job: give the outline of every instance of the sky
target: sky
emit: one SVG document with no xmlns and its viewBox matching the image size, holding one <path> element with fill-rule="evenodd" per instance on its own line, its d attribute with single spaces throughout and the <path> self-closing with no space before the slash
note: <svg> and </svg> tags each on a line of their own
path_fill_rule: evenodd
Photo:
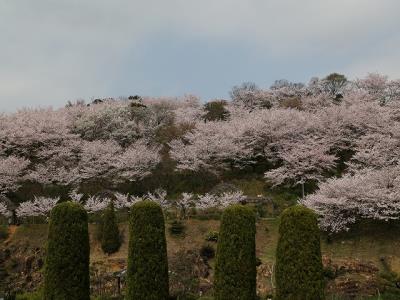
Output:
<svg viewBox="0 0 400 300">
<path fill-rule="evenodd" d="M 399 0 L 191 0 L 0 0 L 0 111 L 10 112 L 25 107 L 62 107 L 69 100 L 136 95 L 151 96 L 180 96 L 186 94 L 195 94 L 205 101 L 215 98 L 228 98 L 232 86 L 251 81 L 262 87 L 269 87 L 277 78 L 298 82 L 307 82 L 313 76 L 323 77 L 333 72 L 343 73 L 351 79 L 364 77 L 368 72 L 378 72 L 394 78 L 400 78 L 400 35 Z"/>
</svg>

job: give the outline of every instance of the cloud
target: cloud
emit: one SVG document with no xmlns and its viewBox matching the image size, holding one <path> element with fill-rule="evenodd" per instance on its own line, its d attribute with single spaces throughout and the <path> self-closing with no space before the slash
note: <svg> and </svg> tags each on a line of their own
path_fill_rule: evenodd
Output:
<svg viewBox="0 0 400 300">
<path fill-rule="evenodd" d="M 194 91 L 205 97 L 221 97 L 227 95 L 227 89 L 245 79 L 267 84 L 278 77 L 306 81 L 313 75 L 325 75 L 332 71 L 346 71 L 351 76 L 362 76 L 369 71 L 377 71 L 400 77 L 398 63 L 400 56 L 396 51 L 400 43 L 396 32 L 400 24 L 397 13 L 400 9 L 400 2 L 396 0 L 302 0 L 172 0 L 166 1 L 88 0 L 84 1 L 70 0 L 2 0 L 0 4 L 0 110 L 12 110 L 20 106 L 47 105 L 60 106 L 68 100 L 101 96 L 117 96 L 132 90 L 151 95 L 160 95 L 164 93 L 181 93 Z"/>
</svg>

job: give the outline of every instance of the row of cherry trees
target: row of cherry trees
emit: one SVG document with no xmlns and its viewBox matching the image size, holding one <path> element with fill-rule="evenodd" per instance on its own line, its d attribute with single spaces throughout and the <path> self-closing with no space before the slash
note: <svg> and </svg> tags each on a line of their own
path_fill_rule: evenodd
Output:
<svg viewBox="0 0 400 300">
<path fill-rule="evenodd" d="M 164 209 L 174 208 L 178 211 L 181 218 L 186 218 L 189 210 L 193 208 L 201 210 L 212 208 L 223 208 L 236 203 L 241 203 L 248 198 L 241 191 L 227 192 L 217 195 L 208 193 L 202 194 L 182 193 L 182 195 L 175 200 L 167 199 L 167 192 L 161 188 L 152 193 L 150 192 L 140 197 L 132 195 L 115 192 L 111 197 L 91 196 L 85 197 L 85 195 L 74 190 L 69 193 L 70 200 L 82 204 L 85 209 L 88 213 L 95 213 L 104 210 L 112 201 L 115 209 L 128 209 L 134 204 L 143 200 L 148 200 L 156 202 Z M 52 197 L 35 196 L 33 200 L 22 202 L 15 211 L 19 218 L 34 217 L 40 216 L 48 218 L 51 210 L 60 202 L 60 197 L 50 198 Z M 0 215 L 8 217 L 11 213 L 5 204 L 0 202 Z"/>
<path fill-rule="evenodd" d="M 302 202 L 322 215 L 321 225 L 328 230 L 338 231 L 345 229 L 359 217 L 382 219 L 399 218 L 397 171 L 400 139 L 400 82 L 378 74 L 369 74 L 366 78 L 350 81 L 340 74 L 332 74 L 323 79 L 313 78 L 308 84 L 292 83 L 281 79 L 268 89 L 262 89 L 253 84 L 247 83 L 233 88 L 230 102 L 218 100 L 203 105 L 198 98 L 190 95 L 180 98 L 108 99 L 96 100 L 86 106 L 81 100 L 57 110 L 49 109 L 24 110 L 0 116 L 0 194 L 11 195 L 26 183 L 63 186 L 70 190 L 98 181 L 114 188 L 123 183 L 139 181 L 149 176 L 164 159 L 174 161 L 176 172 L 186 173 L 209 172 L 221 177 L 227 170 L 237 170 L 265 163 L 264 178 L 274 185 L 299 185 L 303 187 Z M 38 197 L 20 205 L 31 206 L 35 203 L 54 203 L 45 197 Z M 320 185 L 315 193 L 306 195 L 305 184 Z M 96 197 L 89 197 L 85 204 L 96 208 Z"/>
</svg>

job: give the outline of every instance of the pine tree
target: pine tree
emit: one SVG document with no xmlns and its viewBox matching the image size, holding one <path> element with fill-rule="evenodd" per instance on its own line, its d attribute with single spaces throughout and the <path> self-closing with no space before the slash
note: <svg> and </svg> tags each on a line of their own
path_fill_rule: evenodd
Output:
<svg viewBox="0 0 400 300">
<path fill-rule="evenodd" d="M 105 253 L 110 254 L 117 252 L 119 250 L 121 243 L 120 235 L 117 222 L 116 221 L 115 211 L 113 202 L 111 201 L 109 205 L 105 211 L 102 217 L 101 224 L 101 245 L 102 249 Z"/>
</svg>

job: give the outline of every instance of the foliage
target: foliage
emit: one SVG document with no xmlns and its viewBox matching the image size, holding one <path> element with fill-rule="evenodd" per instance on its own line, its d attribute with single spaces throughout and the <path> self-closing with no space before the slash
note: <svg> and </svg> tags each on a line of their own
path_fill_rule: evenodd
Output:
<svg viewBox="0 0 400 300">
<path fill-rule="evenodd" d="M 0 116 L 0 194 L 6 195 L 16 204 L 22 202 L 19 211 L 22 215 L 39 213 L 32 210 L 32 195 L 42 196 L 41 203 L 58 195 L 63 202 L 71 189 L 90 190 L 82 199 L 90 212 L 101 210 L 108 204 L 96 202 L 93 195 L 100 190 L 110 188 L 139 196 L 163 187 L 174 200 L 184 192 L 207 194 L 217 183 L 247 178 L 272 183 L 275 189 L 296 186 L 304 187 L 304 195 L 315 192 L 326 180 L 344 176 L 358 180 L 358 176 L 373 177 L 378 170 L 387 173 L 400 165 L 400 117 L 400 80 L 392 80 L 380 74 L 369 74 L 364 78 L 351 81 L 341 74 L 333 73 L 321 79 L 313 78 L 306 84 L 278 80 L 269 88 L 258 87 L 253 83 L 245 83 L 231 89 L 232 102 L 216 100 L 203 105 L 197 97 L 189 95 L 179 98 L 143 98 L 135 97 L 120 99 L 96 99 L 87 105 L 80 101 L 59 109 L 25 109 Z M 347 222 L 353 218 L 399 218 L 397 203 L 390 195 L 393 191 L 389 184 L 382 197 L 386 201 L 374 204 L 364 195 L 357 196 L 355 185 L 346 186 L 355 197 L 346 197 L 343 204 L 338 193 L 329 198 L 329 205 L 322 211 L 323 204 L 307 205 L 322 215 L 324 220 L 343 214 Z M 262 188 L 261 184 L 256 188 L 244 191 L 247 196 L 258 196 Z M 339 224 L 334 230 L 344 230 L 348 226 Z M 134 204 L 128 197 L 124 207 Z M 365 208 L 368 214 L 354 208 L 358 206 Z M 398 181 L 392 176 L 395 188 Z M 5 211 L 0 206 L 0 215 Z M 122 208 L 115 202 L 116 209 Z"/>
<path fill-rule="evenodd" d="M 173 255 L 169 261 L 169 267 L 170 290 L 171 298 L 178 299 L 196 299 L 199 292 L 200 277 L 205 277 L 201 270 L 206 266 L 196 251 L 188 250 L 180 250 L 174 255 Z"/>
<path fill-rule="evenodd" d="M 16 191 L 20 186 L 21 177 L 25 175 L 30 162 L 28 159 L 10 155 L 12 156 L 0 157 L 0 194 L 6 194 L 7 192 Z"/>
<path fill-rule="evenodd" d="M 111 201 L 108 207 L 104 212 L 102 218 L 102 222 L 101 229 L 102 227 L 101 242 L 101 246 L 104 253 L 111 254 L 116 252 L 119 250 L 121 243 L 120 234 L 116 220 L 114 205 L 113 201 Z"/>
<path fill-rule="evenodd" d="M 127 299 L 142 299 L 157 300 L 168 299 L 169 290 L 168 281 L 168 267 L 164 219 L 161 207 L 155 202 L 146 200 L 134 204 L 131 209 L 130 224 L 130 233 L 127 276 Z"/>
<path fill-rule="evenodd" d="M 173 220 L 169 227 L 169 231 L 171 235 L 180 235 L 184 234 L 185 230 L 185 226 L 183 222 L 178 220 Z"/>
<path fill-rule="evenodd" d="M 50 212 L 55 206 L 59 201 L 60 199 L 59 197 L 55 198 L 45 197 L 41 197 L 43 196 L 37 197 L 35 195 L 34 200 L 21 203 L 19 207 L 17 208 L 16 212 L 18 217 L 39 216 L 44 216 L 48 217 L 48 216 Z"/>
<path fill-rule="evenodd" d="M 9 231 L 8 226 L 2 225 L 0 225 L 0 241 L 3 240 L 7 239 L 9 235 Z"/>
<path fill-rule="evenodd" d="M 7 204 L 3 204 L 5 203 L 0 202 L 0 216 L 8 216 L 10 212 L 9 211 L 6 205 Z"/>
<path fill-rule="evenodd" d="M 348 82 L 347 78 L 344 75 L 336 73 L 330 73 L 323 81 L 323 86 L 325 89 L 325 91 L 333 96 L 337 96 L 339 93 L 343 93 L 343 90 Z"/>
<path fill-rule="evenodd" d="M 293 300 L 308 299 L 324 299 L 324 285 L 323 270 L 320 243 L 320 233 L 318 228 L 316 215 L 310 209 L 300 206 L 294 206 L 287 209 L 282 213 L 279 230 L 280 235 L 276 253 L 276 271 L 275 275 L 276 281 L 276 289 L 277 299 Z"/>
<path fill-rule="evenodd" d="M 218 241 L 219 233 L 218 231 L 209 231 L 206 235 L 205 240 L 211 242 L 216 242 Z"/>
<path fill-rule="evenodd" d="M 98 296 L 100 297 L 96 297 L 91 300 L 121 300 L 125 299 L 121 296 Z"/>
<path fill-rule="evenodd" d="M 400 214 L 400 204 L 397 200 L 400 193 L 400 177 L 399 167 L 391 167 L 381 170 L 373 170 L 366 172 L 361 172 L 354 175 L 347 175 L 337 179 L 331 179 L 324 183 L 320 184 L 319 189 L 315 194 L 310 195 L 301 202 L 321 215 L 320 225 L 324 229 L 334 232 L 338 232 L 342 230 L 348 230 L 350 224 L 355 223 L 358 219 L 365 218 L 384 220 L 397 219 Z"/>
<path fill-rule="evenodd" d="M 255 236 L 256 230 L 254 213 L 250 208 L 242 205 L 233 205 L 225 209 L 222 218 L 217 249 L 216 259 L 214 289 L 215 289 L 215 299 L 255 299 L 256 295 L 256 267 L 255 244 Z"/>
<path fill-rule="evenodd" d="M 215 251 L 213 246 L 209 244 L 208 244 L 201 246 L 199 253 L 200 251 L 200 256 L 206 259 L 206 260 L 214 258 L 215 254 Z"/>
<path fill-rule="evenodd" d="M 87 218 L 87 214 L 81 205 L 71 202 L 65 202 L 57 205 L 51 212 L 48 237 L 47 254 L 45 265 L 44 282 L 44 299 L 85 299 L 89 300 L 89 240 Z"/>
<path fill-rule="evenodd" d="M 233 87 L 230 93 L 232 99 L 235 104 L 243 106 L 249 108 L 259 107 L 260 108 L 271 108 L 272 106 L 270 94 L 266 91 L 259 88 L 255 83 L 249 82 L 245 82 L 240 85 Z"/>
<path fill-rule="evenodd" d="M 217 100 L 213 101 L 211 101 L 206 103 L 204 106 L 205 114 L 203 117 L 206 121 L 222 121 L 226 120 L 229 116 L 229 111 L 224 107 L 227 103 L 226 101 L 222 100 L 219 101 Z"/>
<path fill-rule="evenodd" d="M 43 298 L 43 291 L 44 290 L 40 289 L 38 291 L 30 293 L 26 293 L 19 295 L 16 296 L 15 300 L 42 300 Z"/>
</svg>

